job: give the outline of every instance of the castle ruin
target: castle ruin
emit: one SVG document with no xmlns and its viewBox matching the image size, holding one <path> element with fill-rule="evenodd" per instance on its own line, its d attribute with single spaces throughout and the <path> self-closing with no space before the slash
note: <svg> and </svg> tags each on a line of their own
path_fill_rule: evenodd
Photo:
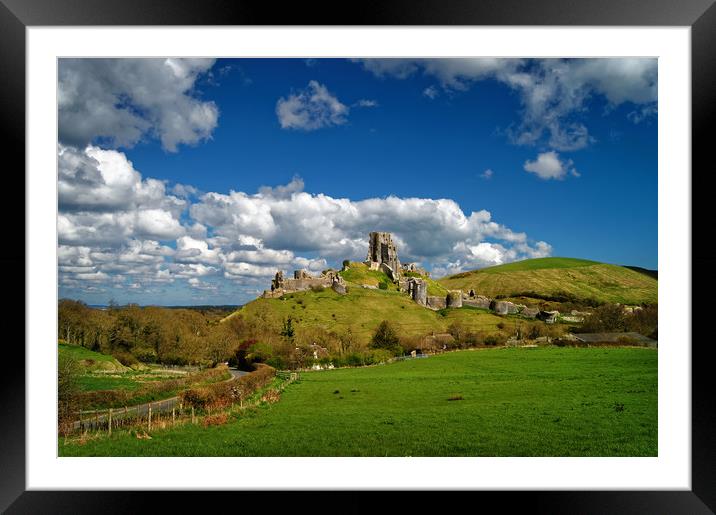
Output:
<svg viewBox="0 0 716 515">
<path fill-rule="evenodd" d="M 369 236 L 369 246 L 366 264 L 372 270 L 379 270 L 384 272 L 394 282 L 400 281 L 401 267 L 397 252 L 397 248 L 393 242 L 391 234 L 387 232 L 371 232 Z"/>
</svg>

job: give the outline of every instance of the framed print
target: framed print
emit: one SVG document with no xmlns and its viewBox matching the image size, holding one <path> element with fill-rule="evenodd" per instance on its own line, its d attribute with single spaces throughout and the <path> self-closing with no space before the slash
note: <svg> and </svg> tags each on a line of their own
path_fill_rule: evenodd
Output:
<svg viewBox="0 0 716 515">
<path fill-rule="evenodd" d="M 9 344 L 3 426 L 3 509 L 13 512 L 131 510 L 139 490 L 168 490 L 161 502 L 186 506 L 181 490 L 243 492 L 259 502 L 273 491 L 293 490 L 296 497 L 278 497 L 291 506 L 309 490 L 362 491 L 367 495 L 342 494 L 354 510 L 370 505 L 375 490 L 403 490 L 422 505 L 422 491 L 461 491 L 511 505 L 539 505 L 546 512 L 705 512 L 713 510 L 714 456 L 706 338 L 699 338 L 692 278 L 706 291 L 714 258 L 702 241 L 710 215 L 694 202 L 693 192 L 704 192 L 705 130 L 713 111 L 715 9 L 708 1 L 659 6 L 640 2 L 572 5 L 471 4 L 362 6 L 353 19 L 313 18 L 299 8 L 272 14 L 247 4 L 124 6 L 4 1 L 1 7 L 5 151 L 17 156 L 26 174 L 10 174 L 25 193 L 26 245 L 9 244 L 6 270 L 25 270 L 25 349 Z"/>
</svg>

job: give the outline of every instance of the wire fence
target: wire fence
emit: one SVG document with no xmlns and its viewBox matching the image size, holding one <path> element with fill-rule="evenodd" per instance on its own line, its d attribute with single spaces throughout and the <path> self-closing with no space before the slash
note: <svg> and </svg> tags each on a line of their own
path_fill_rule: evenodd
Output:
<svg viewBox="0 0 716 515">
<path fill-rule="evenodd" d="M 244 409 L 257 406 L 267 402 L 275 402 L 288 385 L 300 379 L 300 374 L 296 372 L 276 372 L 276 377 L 282 380 L 278 386 L 268 388 L 263 391 L 259 388 L 252 392 L 246 392 L 235 402 L 216 408 L 209 405 L 200 409 L 184 403 L 179 396 L 134 406 L 96 410 L 83 410 L 76 412 L 77 419 L 60 423 L 60 433 L 65 436 L 107 433 L 110 437 L 115 430 L 136 430 L 145 434 L 157 429 L 161 429 L 189 423 L 194 424 L 210 422 L 212 416 L 223 413 L 227 413 L 236 409 Z"/>
</svg>

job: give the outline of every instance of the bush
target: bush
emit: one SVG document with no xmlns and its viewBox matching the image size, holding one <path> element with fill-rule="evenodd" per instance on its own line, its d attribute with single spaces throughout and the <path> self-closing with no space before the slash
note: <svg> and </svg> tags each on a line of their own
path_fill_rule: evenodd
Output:
<svg viewBox="0 0 716 515">
<path fill-rule="evenodd" d="M 373 336 L 371 342 L 371 347 L 379 349 L 384 349 L 394 353 L 394 354 L 400 352 L 400 341 L 395 330 L 390 322 L 385 320 L 380 323 Z"/>
<path fill-rule="evenodd" d="M 491 346 L 501 345 L 505 344 L 507 339 L 504 334 L 498 333 L 488 335 L 484 339 L 484 344 Z"/>
<path fill-rule="evenodd" d="M 343 260 L 342 264 L 344 268 L 348 268 L 350 266 L 350 262 L 347 258 L 346 260 Z"/>
<path fill-rule="evenodd" d="M 112 356 L 119 361 L 122 365 L 130 367 L 139 363 L 138 359 L 133 355 L 128 352 L 118 350 L 114 352 L 113 351 Z"/>
<path fill-rule="evenodd" d="M 385 282 L 383 281 L 379 283 L 378 288 L 382 290 L 387 290 L 388 288 L 388 284 Z"/>
<path fill-rule="evenodd" d="M 325 291 L 325 287 L 321 285 L 312 285 L 310 289 L 315 293 L 319 293 Z"/>
<path fill-rule="evenodd" d="M 217 425 L 221 425 L 225 424 L 228 420 L 228 413 L 220 413 L 214 415 L 206 416 L 203 421 L 202 425 L 205 427 Z"/>
<path fill-rule="evenodd" d="M 614 304 L 605 304 L 605 305 L 595 308 L 590 315 L 585 316 L 584 321 L 579 331 L 588 333 L 595 332 L 620 332 L 625 331 L 627 322 L 627 316 L 624 312 L 622 306 Z"/>
</svg>

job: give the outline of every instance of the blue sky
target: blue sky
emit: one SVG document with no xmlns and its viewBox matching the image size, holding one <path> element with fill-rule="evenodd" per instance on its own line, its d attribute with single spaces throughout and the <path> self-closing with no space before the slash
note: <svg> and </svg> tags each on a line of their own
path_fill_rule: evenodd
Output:
<svg viewBox="0 0 716 515">
<path fill-rule="evenodd" d="M 346 258 L 364 259 L 369 230 L 391 230 L 396 236 L 402 261 L 415 260 L 432 270 L 435 276 L 531 257 L 562 255 L 657 269 L 657 152 L 656 61 L 652 59 L 536 60 L 341 60 L 337 59 L 125 60 L 64 60 L 60 62 L 59 231 L 60 295 L 103 305 L 110 299 L 143 304 L 243 303 L 268 286 L 272 272 L 305 268 L 317 272 Z"/>
</svg>

